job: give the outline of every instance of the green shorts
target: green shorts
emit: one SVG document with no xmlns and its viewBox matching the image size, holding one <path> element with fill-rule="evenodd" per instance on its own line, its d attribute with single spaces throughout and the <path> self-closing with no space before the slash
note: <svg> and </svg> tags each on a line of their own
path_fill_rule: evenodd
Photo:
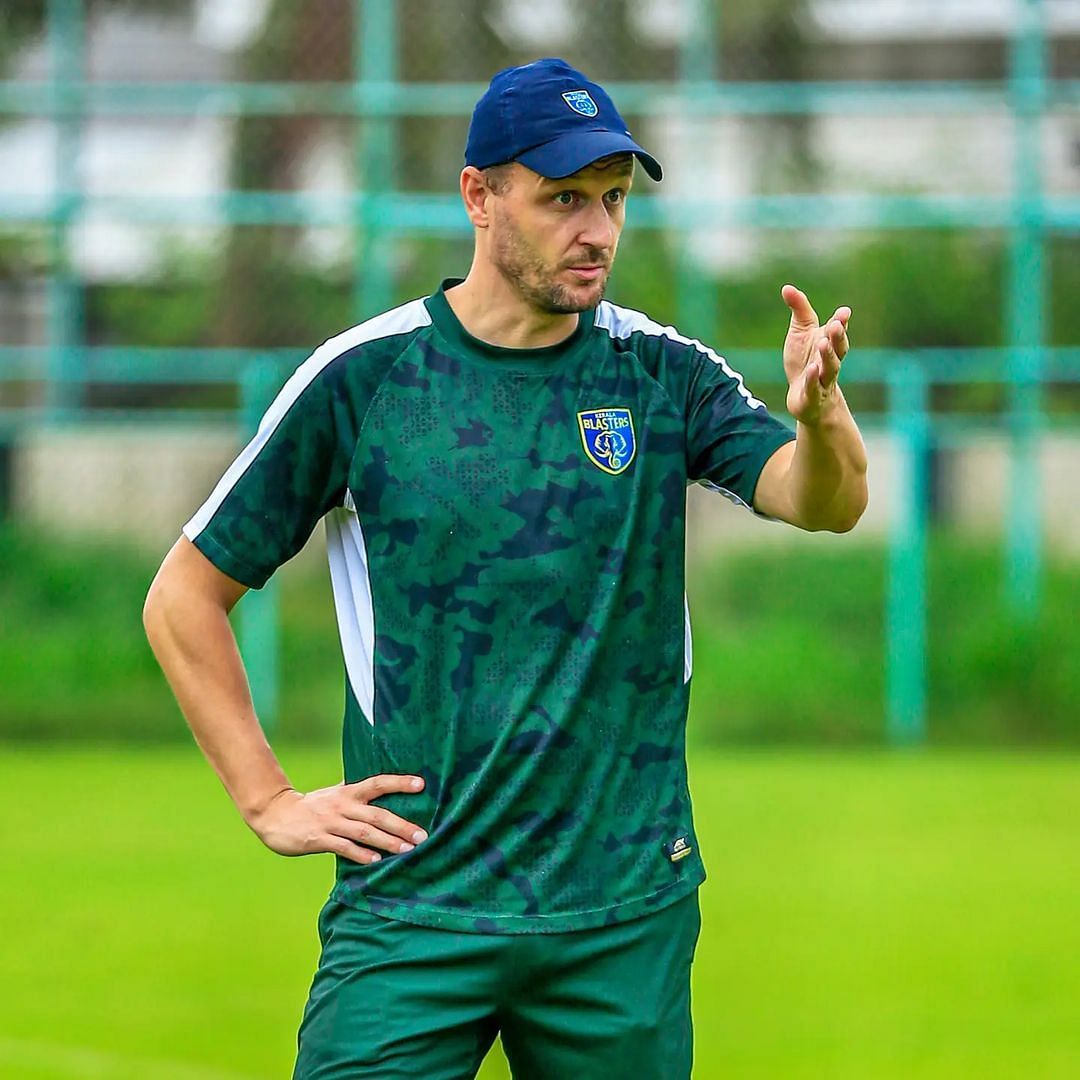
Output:
<svg viewBox="0 0 1080 1080">
<path fill-rule="evenodd" d="M 358 1077 L 446 1080 L 473 1077 L 498 1034 L 516 1080 L 544 1080 L 633 1077 L 637 1080 L 686 1080 L 691 1070 L 690 970 L 701 923 L 696 891 L 672 905 L 632 921 L 601 928 L 551 934 L 494 935 L 427 928 L 381 917 L 330 900 L 319 921 L 322 953 L 300 1029 L 294 1080 L 343 1080 Z"/>
</svg>

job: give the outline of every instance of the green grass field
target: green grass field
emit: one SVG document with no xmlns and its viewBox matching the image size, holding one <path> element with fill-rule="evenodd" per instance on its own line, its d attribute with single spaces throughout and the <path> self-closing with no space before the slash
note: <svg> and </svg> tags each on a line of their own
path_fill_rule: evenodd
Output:
<svg viewBox="0 0 1080 1080">
<path fill-rule="evenodd" d="M 1080 1075 L 1080 757 L 941 751 L 925 754 L 763 752 L 700 754 L 691 762 L 695 803 L 709 876 L 702 898 L 704 929 L 693 976 L 698 1078 L 1073 1077 Z M 331 883 L 329 859 L 284 860 L 267 853 L 245 829 L 194 748 L 94 752 L 8 749 L 0 757 L 0 787 L 3 791 L 0 977 L 5 1005 L 0 1018 L 0 1076 L 14 1080 L 198 1080 L 268 1080 L 289 1075 L 294 1035 L 316 955 L 315 914 Z M 331 782 L 338 768 L 334 751 L 292 750 L 284 760 L 300 786 Z M 506 1075 L 493 1056 L 484 1080 Z"/>
</svg>

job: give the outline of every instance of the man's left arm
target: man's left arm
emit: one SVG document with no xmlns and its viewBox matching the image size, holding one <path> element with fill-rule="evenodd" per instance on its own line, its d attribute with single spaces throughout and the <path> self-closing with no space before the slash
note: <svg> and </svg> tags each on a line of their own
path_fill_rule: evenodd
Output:
<svg viewBox="0 0 1080 1080">
<path fill-rule="evenodd" d="M 838 383 L 839 369 L 848 349 L 847 327 L 852 310 L 841 306 L 823 327 L 804 293 L 791 285 L 785 285 L 781 293 L 792 313 L 784 350 L 784 366 L 789 386 L 786 408 L 797 422 L 796 438 L 773 453 L 761 471 L 752 499 L 755 511 L 807 530 L 850 531 L 860 518 L 867 504 L 866 455 L 862 439 Z"/>
</svg>

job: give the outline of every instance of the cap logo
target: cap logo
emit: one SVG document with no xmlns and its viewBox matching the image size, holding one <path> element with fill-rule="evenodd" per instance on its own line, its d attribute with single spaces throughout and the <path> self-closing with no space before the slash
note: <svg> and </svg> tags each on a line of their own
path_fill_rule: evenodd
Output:
<svg viewBox="0 0 1080 1080">
<path fill-rule="evenodd" d="M 595 117 L 598 113 L 598 107 L 586 90 L 575 90 L 562 93 L 562 97 L 573 111 L 585 117 Z"/>
</svg>

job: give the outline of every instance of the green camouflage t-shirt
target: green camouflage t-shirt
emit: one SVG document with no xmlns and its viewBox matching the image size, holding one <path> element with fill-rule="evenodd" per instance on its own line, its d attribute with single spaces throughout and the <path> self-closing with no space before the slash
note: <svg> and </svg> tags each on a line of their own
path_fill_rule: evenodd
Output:
<svg viewBox="0 0 1080 1080">
<path fill-rule="evenodd" d="M 690 630 L 684 590 L 685 485 L 697 480 L 749 506 L 762 465 L 793 433 L 770 416 L 719 354 L 636 312 L 602 301 L 559 346 L 530 350 L 503 349 L 474 339 L 458 323 L 441 289 L 344 332 L 324 344 L 293 374 L 265 415 L 257 433 L 183 531 L 224 573 L 256 589 L 298 550 L 323 518 L 346 676 L 343 755 L 348 782 L 379 773 L 420 774 L 427 782 L 422 794 L 389 796 L 380 803 L 430 831 L 415 849 L 365 867 L 339 858 L 335 897 L 348 905 L 422 925 L 488 932 L 557 932 L 623 921 L 679 900 L 705 876 L 692 821 L 684 745 L 691 664 Z"/>
</svg>

